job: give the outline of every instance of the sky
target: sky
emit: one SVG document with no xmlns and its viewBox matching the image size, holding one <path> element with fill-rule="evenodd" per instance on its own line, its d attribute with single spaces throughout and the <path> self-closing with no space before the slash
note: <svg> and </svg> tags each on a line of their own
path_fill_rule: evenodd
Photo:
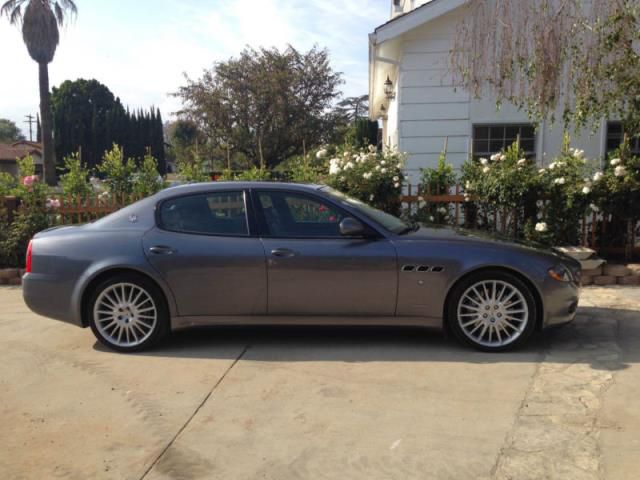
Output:
<svg viewBox="0 0 640 480">
<path fill-rule="evenodd" d="M 51 87 L 69 79 L 94 78 L 108 86 L 130 108 L 148 108 L 153 105 L 160 108 L 165 119 L 180 108 L 179 100 L 168 96 L 184 83 L 184 73 L 196 79 L 204 69 L 212 67 L 214 63 L 236 55 L 246 46 L 284 48 L 288 43 L 300 50 L 307 50 L 315 44 L 329 49 L 333 68 L 343 73 L 345 82 L 342 89 L 346 96 L 367 94 L 368 88 L 368 34 L 389 18 L 390 0 L 111 0 L 107 2 L 92 0 L 76 0 L 79 10 L 77 18 L 62 30 L 60 43 L 54 60 L 49 66 Z M 29 57 L 20 32 L 3 17 L 0 21 L 0 118 L 12 119 L 29 135 L 24 116 L 38 113 L 39 104 L 37 64 Z"/>
</svg>

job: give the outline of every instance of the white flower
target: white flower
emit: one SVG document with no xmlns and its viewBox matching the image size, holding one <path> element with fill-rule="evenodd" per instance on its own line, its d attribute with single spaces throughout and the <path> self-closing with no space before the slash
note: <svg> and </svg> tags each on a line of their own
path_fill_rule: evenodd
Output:
<svg viewBox="0 0 640 480">
<path fill-rule="evenodd" d="M 426 202 L 422 201 L 419 201 L 418 203 L 418 207 L 420 208 L 424 208 L 426 206 Z M 420 196 L 419 198 L 421 198 Z"/>
<path fill-rule="evenodd" d="M 582 190 L 582 193 L 586 195 L 590 193 L 591 192 L 591 188 L 588 186 L 584 186 Z"/>
<path fill-rule="evenodd" d="M 444 207 L 440 207 L 439 209 L 438 207 L 438 212 L 442 214 L 445 214 L 449 211 Z"/>
<path fill-rule="evenodd" d="M 535 226 L 535 230 L 538 232 L 546 232 L 548 229 L 548 227 L 546 223 L 544 222 L 538 222 Z"/>
<path fill-rule="evenodd" d="M 575 149 L 573 153 L 574 158 L 581 160 L 583 159 L 585 154 L 584 150 Z"/>
<path fill-rule="evenodd" d="M 374 153 L 375 153 L 377 149 L 376 146 L 372 145 L 369 145 L 368 148 L 369 152 Z"/>
<path fill-rule="evenodd" d="M 367 172 L 363 174 L 363 178 L 367 180 L 371 178 L 372 177 L 372 173 L 371 172 Z"/>
<path fill-rule="evenodd" d="M 596 213 L 600 211 L 599 207 L 596 205 L 592 203 L 590 206 L 591 210 Z"/>
<path fill-rule="evenodd" d="M 471 189 L 471 183 L 470 181 L 466 181 L 465 185 L 465 189 Z"/>
<path fill-rule="evenodd" d="M 539 169 L 538 173 L 540 174 L 544 174 L 546 171 L 546 169 L 544 168 L 540 168 L 542 169 Z"/>
<path fill-rule="evenodd" d="M 499 157 L 500 162 L 501 161 L 505 161 L 507 157 L 506 156 L 505 154 L 501 154 Z"/>
<path fill-rule="evenodd" d="M 344 166 L 344 170 L 346 170 L 353 169 L 355 165 L 351 162 L 349 162 Z"/>
<path fill-rule="evenodd" d="M 325 149 L 320 149 L 316 154 L 316 158 L 319 159 L 325 158 L 327 155 L 327 150 Z"/>
<path fill-rule="evenodd" d="M 482 165 L 486 165 L 488 164 L 488 160 L 485 158 L 480 158 L 480 160 L 479 160 L 481 164 Z"/>
<path fill-rule="evenodd" d="M 383 160 L 379 163 L 382 165 L 386 165 L 386 161 L 384 160 Z"/>
<path fill-rule="evenodd" d="M 372 193 L 369 198 L 370 201 L 373 201 L 375 197 L 374 196 Z"/>
<path fill-rule="evenodd" d="M 465 202 L 469 202 L 471 198 L 470 195 L 465 193 L 464 196 L 464 200 Z"/>
<path fill-rule="evenodd" d="M 339 172 L 340 174 L 341 169 L 337 164 L 331 164 L 329 170 L 329 174 L 332 175 L 337 175 Z"/>
<path fill-rule="evenodd" d="M 485 166 L 482 170 L 483 174 L 484 172 L 485 174 L 490 172 L 490 168 L 489 166 Z"/>
<path fill-rule="evenodd" d="M 385 168 L 381 168 L 380 170 L 382 174 L 383 174 L 387 173 L 387 169 Z"/>
<path fill-rule="evenodd" d="M 548 168 L 551 170 L 555 169 L 555 168 L 557 164 L 556 162 L 552 162 L 549 166 Z"/>
<path fill-rule="evenodd" d="M 517 164 L 520 166 L 524 166 L 527 162 L 527 160 L 523 158 L 519 160 L 518 160 Z"/>
<path fill-rule="evenodd" d="M 435 220 L 433 216 L 429 216 L 429 220 L 430 222 L 434 222 L 434 220 Z"/>
<path fill-rule="evenodd" d="M 597 181 L 601 180 L 604 176 L 603 172 L 599 171 L 595 173 L 593 177 L 593 180 L 597 182 Z"/>
<path fill-rule="evenodd" d="M 500 155 L 501 154 L 497 153 L 493 155 L 491 155 L 490 160 L 495 162 L 499 160 L 500 160 Z"/>
<path fill-rule="evenodd" d="M 398 169 L 402 169 L 402 163 L 398 163 L 397 166 Z"/>
<path fill-rule="evenodd" d="M 617 177 L 621 177 L 625 175 L 626 175 L 627 171 L 625 167 L 621 165 L 618 165 L 614 170 L 614 175 Z"/>
<path fill-rule="evenodd" d="M 620 158 L 615 158 L 611 160 L 610 163 L 611 166 L 616 166 L 622 163 Z"/>
<path fill-rule="evenodd" d="M 554 184 L 559 185 L 564 185 L 565 183 L 565 178 L 563 177 L 559 177 L 561 178 L 557 178 L 554 180 Z"/>
<path fill-rule="evenodd" d="M 351 154 L 349 152 L 345 151 L 343 156 L 345 157 L 343 158 L 348 158 Z"/>
<path fill-rule="evenodd" d="M 398 176 L 394 176 L 393 179 L 394 182 L 398 182 L 400 180 Z"/>
<path fill-rule="evenodd" d="M 399 188 L 400 187 L 400 183 L 396 182 L 395 184 L 394 182 L 394 187 L 397 188 Z"/>
</svg>

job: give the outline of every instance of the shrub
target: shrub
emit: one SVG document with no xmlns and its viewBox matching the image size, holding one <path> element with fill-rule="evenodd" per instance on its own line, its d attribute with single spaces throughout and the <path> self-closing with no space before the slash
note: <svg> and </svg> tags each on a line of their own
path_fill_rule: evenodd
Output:
<svg viewBox="0 0 640 480">
<path fill-rule="evenodd" d="M 440 194 L 448 194 L 451 188 L 456 185 L 457 177 L 451 164 L 446 163 L 446 153 L 442 152 L 439 157 L 437 168 L 427 168 L 421 169 L 422 177 L 420 187 L 421 193 Z M 421 201 L 418 205 L 416 220 L 427 223 L 434 223 L 439 224 L 448 223 L 450 219 L 449 210 L 450 205 L 438 204 L 434 203 L 426 204 Z"/>
<path fill-rule="evenodd" d="M 64 158 L 64 169 L 66 173 L 60 176 L 60 183 L 63 193 L 72 197 L 82 199 L 88 197 L 92 192 L 92 187 L 88 180 L 89 176 L 89 170 L 83 167 L 80 156 L 77 152 Z"/>
<path fill-rule="evenodd" d="M 534 224 L 531 220 L 525 227 L 525 237 L 550 245 L 575 245 L 579 243 L 580 237 L 579 229 L 581 220 L 588 209 L 592 199 L 592 181 L 590 177 L 593 169 L 589 161 L 585 158 L 582 150 L 574 149 L 569 147 L 569 138 L 565 137 L 564 145 L 560 154 L 548 167 L 539 170 L 539 199 L 537 203 L 539 221 Z"/>
<path fill-rule="evenodd" d="M 2 213 L 3 218 L 0 226 L 4 232 L 0 237 L 0 264 L 10 267 L 23 267 L 28 241 L 38 232 L 49 227 L 49 217 L 46 205 L 53 207 L 51 203 L 47 204 L 48 186 L 40 181 L 38 177 L 34 175 L 35 169 L 32 158 L 29 156 L 19 161 L 19 173 L 21 181 L 15 190 L 21 201 L 11 226 L 6 224 L 6 212 Z"/>
<path fill-rule="evenodd" d="M 338 149 L 337 155 L 329 161 L 329 174 L 326 182 L 333 187 L 343 192 L 392 214 L 398 215 L 400 211 L 400 197 L 404 176 L 402 169 L 406 156 L 394 149 L 385 149 L 381 152 L 377 150 L 375 146 L 371 145 L 367 148 L 358 151 L 348 146 L 343 149 Z"/>
<path fill-rule="evenodd" d="M 148 150 L 140 166 L 133 179 L 133 192 L 137 195 L 144 197 L 152 195 L 161 190 L 164 186 L 164 182 L 158 171 L 158 164 L 156 159 L 152 156 L 150 151 Z"/>
<path fill-rule="evenodd" d="M 625 256 L 627 260 L 631 259 L 633 246 L 632 242 L 635 223 L 640 217 L 640 157 L 631 154 L 628 138 L 625 138 L 621 146 L 617 151 L 613 152 L 604 170 L 596 172 L 593 178 L 593 187 L 595 195 L 594 203 L 596 208 L 621 220 L 625 223 Z"/>
<path fill-rule="evenodd" d="M 186 182 L 207 182 L 211 180 L 208 165 L 198 152 L 192 149 L 180 158 L 177 164 L 177 173 L 180 179 Z"/>
<path fill-rule="evenodd" d="M 106 187 L 109 194 L 118 198 L 123 198 L 132 193 L 133 189 L 133 175 L 136 169 L 134 161 L 131 159 L 124 160 L 123 152 L 120 146 L 114 143 L 112 150 L 104 152 L 103 160 L 97 167 L 97 171 L 104 176 L 103 182 Z"/>
<path fill-rule="evenodd" d="M 16 177 L 6 172 L 0 172 L 0 196 L 8 196 L 13 194 L 18 183 Z"/>
<path fill-rule="evenodd" d="M 473 214 L 479 216 L 478 223 L 484 226 L 496 228 L 497 219 L 495 213 L 507 214 L 507 218 L 502 218 L 511 233 L 518 236 L 521 232 L 521 226 L 535 216 L 535 202 L 539 185 L 538 174 L 533 160 L 526 159 L 524 153 L 516 142 L 504 151 L 493 155 L 489 158 L 471 159 L 463 164 L 461 178 L 467 203 L 465 207 L 465 213 L 475 210 Z M 476 199 L 471 203 L 472 195 Z"/>
</svg>

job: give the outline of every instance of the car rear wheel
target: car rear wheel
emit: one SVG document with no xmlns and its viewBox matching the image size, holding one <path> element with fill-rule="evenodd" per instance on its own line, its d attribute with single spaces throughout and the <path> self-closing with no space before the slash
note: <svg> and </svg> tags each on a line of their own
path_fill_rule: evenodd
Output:
<svg viewBox="0 0 640 480">
<path fill-rule="evenodd" d="M 507 272 L 495 271 L 486 271 L 469 277 L 458 284 L 454 289 L 448 309 L 448 321 L 452 331 L 459 340 L 480 350 L 494 352 L 512 349 L 525 342 L 534 331 L 536 319 L 536 304 L 530 288 L 518 277 Z"/>
<path fill-rule="evenodd" d="M 133 352 L 143 350 L 158 342 L 166 333 L 168 329 L 168 313 L 163 295 L 153 283 L 144 277 L 133 274 L 121 274 L 110 278 L 101 283 L 93 292 L 89 306 L 90 327 L 98 340 L 111 349 L 123 352 Z"/>
</svg>

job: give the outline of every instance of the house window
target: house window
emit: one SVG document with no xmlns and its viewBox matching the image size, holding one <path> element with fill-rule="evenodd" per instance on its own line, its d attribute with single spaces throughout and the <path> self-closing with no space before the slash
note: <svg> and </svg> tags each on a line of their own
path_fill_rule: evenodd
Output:
<svg viewBox="0 0 640 480">
<path fill-rule="evenodd" d="M 608 122 L 607 127 L 606 153 L 607 155 L 618 148 L 622 141 L 624 131 L 620 122 Z M 630 139 L 630 146 L 632 154 L 636 155 L 640 155 L 640 137 L 635 137 Z"/>
<path fill-rule="evenodd" d="M 519 137 L 521 149 L 524 151 L 527 158 L 534 158 L 536 154 L 535 149 L 536 139 L 535 126 L 531 124 L 495 124 L 493 125 L 474 125 L 473 130 L 473 152 L 474 158 L 489 157 L 494 154 L 504 150 L 512 145 Z"/>
</svg>

